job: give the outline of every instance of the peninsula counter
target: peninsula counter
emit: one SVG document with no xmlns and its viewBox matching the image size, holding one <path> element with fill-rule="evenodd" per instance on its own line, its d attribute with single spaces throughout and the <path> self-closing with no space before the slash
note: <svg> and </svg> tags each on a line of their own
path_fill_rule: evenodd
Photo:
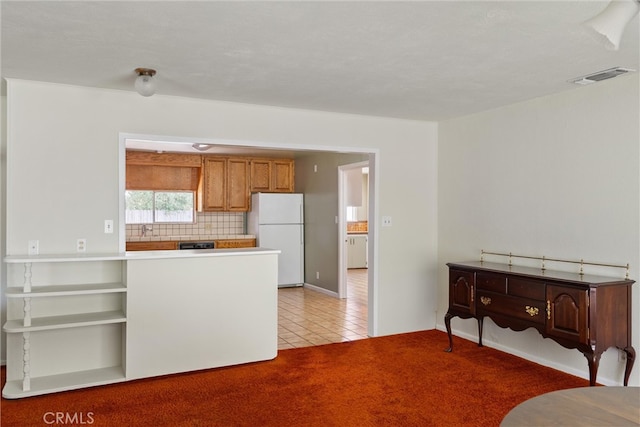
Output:
<svg viewBox="0 0 640 427">
<path fill-rule="evenodd" d="M 277 354 L 277 262 L 279 251 L 261 248 L 131 252 L 115 254 L 87 254 L 8 256 L 7 321 L 4 326 L 7 336 L 7 382 L 3 390 L 4 398 L 18 398 L 148 377 L 274 359 Z"/>
</svg>

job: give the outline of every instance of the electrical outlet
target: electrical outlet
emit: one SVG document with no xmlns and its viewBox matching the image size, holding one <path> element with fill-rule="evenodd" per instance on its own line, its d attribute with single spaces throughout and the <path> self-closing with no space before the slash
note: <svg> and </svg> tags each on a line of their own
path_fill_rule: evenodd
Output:
<svg viewBox="0 0 640 427">
<path fill-rule="evenodd" d="M 29 240 L 28 243 L 28 255 L 37 255 L 39 252 L 39 241 L 37 240 Z"/>
<path fill-rule="evenodd" d="M 86 239 L 82 238 L 81 239 L 77 239 L 77 248 L 76 246 L 77 252 L 85 252 L 86 250 L 86 243 L 87 245 Z"/>
<path fill-rule="evenodd" d="M 212 224 L 210 223 L 205 223 L 204 225 L 204 229 L 207 231 L 211 231 L 212 229 Z"/>
<path fill-rule="evenodd" d="M 105 220 L 104 223 L 104 233 L 107 234 L 111 234 L 113 233 L 113 229 L 114 223 L 113 225 L 113 220 Z"/>
<path fill-rule="evenodd" d="M 316 272 L 316 279 L 319 280 L 319 272 Z"/>
<path fill-rule="evenodd" d="M 384 227 L 388 227 L 392 226 L 392 220 L 391 216 L 383 216 L 382 219 L 382 226 Z"/>
</svg>

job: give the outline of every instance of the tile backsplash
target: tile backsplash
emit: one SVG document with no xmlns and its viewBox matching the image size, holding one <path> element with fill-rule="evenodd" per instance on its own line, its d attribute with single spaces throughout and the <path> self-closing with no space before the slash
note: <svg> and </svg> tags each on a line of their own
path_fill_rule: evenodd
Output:
<svg viewBox="0 0 640 427">
<path fill-rule="evenodd" d="M 189 235 L 196 236 L 235 235 L 240 235 L 245 234 L 246 213 L 242 212 L 196 212 L 196 224 L 152 224 L 152 231 L 147 231 L 146 236 L 185 236 Z M 126 237 L 142 237 L 142 224 L 126 224 Z"/>
</svg>

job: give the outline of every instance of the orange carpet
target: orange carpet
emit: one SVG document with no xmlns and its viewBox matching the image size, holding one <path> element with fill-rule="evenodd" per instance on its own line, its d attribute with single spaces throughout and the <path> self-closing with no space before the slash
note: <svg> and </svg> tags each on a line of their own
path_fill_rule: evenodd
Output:
<svg viewBox="0 0 640 427">
<path fill-rule="evenodd" d="M 478 348 L 477 344 L 454 337 L 454 353 L 444 353 L 448 343 L 446 333 L 432 330 L 329 345 L 280 351 L 278 357 L 271 361 L 162 377 L 15 400 L 1 400 L 1 425 L 5 427 L 51 425 L 52 413 L 60 413 L 77 421 L 76 425 L 109 426 L 369 426 L 497 426 L 510 409 L 529 398 L 554 390 L 588 386 L 588 381 L 486 347 Z"/>
</svg>

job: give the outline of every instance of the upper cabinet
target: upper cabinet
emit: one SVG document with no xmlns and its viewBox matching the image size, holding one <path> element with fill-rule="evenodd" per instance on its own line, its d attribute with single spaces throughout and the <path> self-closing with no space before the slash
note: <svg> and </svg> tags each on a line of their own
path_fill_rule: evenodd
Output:
<svg viewBox="0 0 640 427">
<path fill-rule="evenodd" d="M 201 156 L 195 155 L 172 153 L 157 153 L 133 151 L 126 151 L 126 190 L 185 191 L 196 191 L 199 185 L 201 166 Z"/>
<path fill-rule="evenodd" d="M 205 211 L 224 211 L 227 206 L 227 158 L 205 157 L 203 164 L 203 204 L 202 209 Z"/>
<path fill-rule="evenodd" d="M 294 192 L 294 161 L 290 159 L 269 159 L 232 156 L 197 155 L 174 153 L 156 153 L 136 151 L 126 151 L 126 189 L 131 190 L 197 190 L 198 210 L 210 212 L 241 212 L 250 210 L 250 193 L 255 192 Z"/>
<path fill-rule="evenodd" d="M 251 159 L 251 192 L 280 192 L 289 193 L 294 191 L 294 161 L 291 159 L 254 159 Z"/>
<path fill-rule="evenodd" d="M 204 156 L 203 201 L 203 211 L 225 211 L 229 212 L 248 211 L 250 195 L 249 188 L 249 160 L 238 158 L 229 158 Z"/>
</svg>

